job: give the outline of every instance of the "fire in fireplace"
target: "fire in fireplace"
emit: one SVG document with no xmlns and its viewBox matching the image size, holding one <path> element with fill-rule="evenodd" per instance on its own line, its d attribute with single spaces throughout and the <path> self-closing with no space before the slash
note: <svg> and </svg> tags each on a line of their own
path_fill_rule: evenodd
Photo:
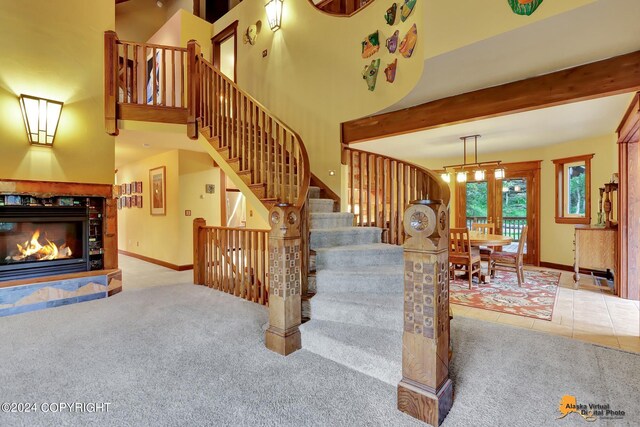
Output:
<svg viewBox="0 0 640 427">
<path fill-rule="evenodd" d="M 70 273 L 89 270 L 89 215 L 86 207 L 4 207 L 0 212 L 0 280 L 12 280 L 29 277 Z"/>
<path fill-rule="evenodd" d="M 47 230 L 43 233 L 38 227 L 28 240 L 22 243 L 16 243 L 16 249 L 12 255 L 5 257 L 6 263 L 17 262 L 42 261 L 71 258 L 73 254 L 72 250 L 66 243 L 67 238 L 64 239 L 64 243 L 58 245 L 53 241 L 49 240 Z"/>
</svg>

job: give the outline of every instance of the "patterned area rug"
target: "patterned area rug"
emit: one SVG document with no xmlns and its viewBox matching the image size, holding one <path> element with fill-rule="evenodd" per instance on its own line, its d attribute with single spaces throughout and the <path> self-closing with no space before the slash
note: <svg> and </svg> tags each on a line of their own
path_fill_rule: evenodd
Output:
<svg viewBox="0 0 640 427">
<path fill-rule="evenodd" d="M 525 272 L 525 282 L 522 287 L 518 286 L 516 272 L 496 271 L 496 277 L 488 284 L 474 282 L 471 291 L 468 287 L 468 281 L 458 278 L 450 282 L 450 302 L 456 304 L 550 321 L 552 317 L 561 273 L 545 271 L 531 270 Z"/>
</svg>

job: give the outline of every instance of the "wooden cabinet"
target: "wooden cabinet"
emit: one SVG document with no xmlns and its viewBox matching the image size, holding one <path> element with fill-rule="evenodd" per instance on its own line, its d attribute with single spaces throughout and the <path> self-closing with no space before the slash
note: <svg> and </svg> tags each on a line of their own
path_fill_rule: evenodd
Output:
<svg viewBox="0 0 640 427">
<path fill-rule="evenodd" d="M 580 277 L 580 269 L 599 270 L 604 271 L 608 270 L 615 271 L 617 263 L 617 228 L 606 228 L 587 226 L 577 226 L 575 230 L 575 239 L 574 282 L 577 284 Z M 615 274 L 616 290 L 616 294 L 618 292 L 617 279 L 617 274 Z"/>
</svg>

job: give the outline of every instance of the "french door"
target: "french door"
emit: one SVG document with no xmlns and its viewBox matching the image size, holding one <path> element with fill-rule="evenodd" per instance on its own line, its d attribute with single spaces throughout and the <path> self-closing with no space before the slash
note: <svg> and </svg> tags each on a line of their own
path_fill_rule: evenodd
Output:
<svg viewBox="0 0 640 427">
<path fill-rule="evenodd" d="M 461 227 L 471 227 L 473 223 L 495 223 L 496 233 L 512 237 L 513 244 L 499 248 L 503 251 L 516 252 L 523 228 L 527 224 L 528 230 L 524 253 L 524 259 L 527 264 L 539 265 L 540 217 L 540 161 L 504 164 L 505 174 L 504 179 L 495 179 L 493 170 L 487 168 L 486 179 L 482 181 L 475 181 L 471 180 L 463 183 L 456 182 L 456 226 Z"/>
</svg>

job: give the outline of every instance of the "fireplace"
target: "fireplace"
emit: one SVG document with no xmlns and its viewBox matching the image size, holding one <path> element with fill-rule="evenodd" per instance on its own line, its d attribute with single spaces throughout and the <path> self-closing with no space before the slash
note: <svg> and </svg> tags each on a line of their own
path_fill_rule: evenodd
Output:
<svg viewBox="0 0 640 427">
<path fill-rule="evenodd" d="M 15 280 L 26 278 L 90 271 L 89 243 L 89 211 L 87 207 L 75 206 L 5 206 L 0 209 L 0 281 Z"/>
</svg>

